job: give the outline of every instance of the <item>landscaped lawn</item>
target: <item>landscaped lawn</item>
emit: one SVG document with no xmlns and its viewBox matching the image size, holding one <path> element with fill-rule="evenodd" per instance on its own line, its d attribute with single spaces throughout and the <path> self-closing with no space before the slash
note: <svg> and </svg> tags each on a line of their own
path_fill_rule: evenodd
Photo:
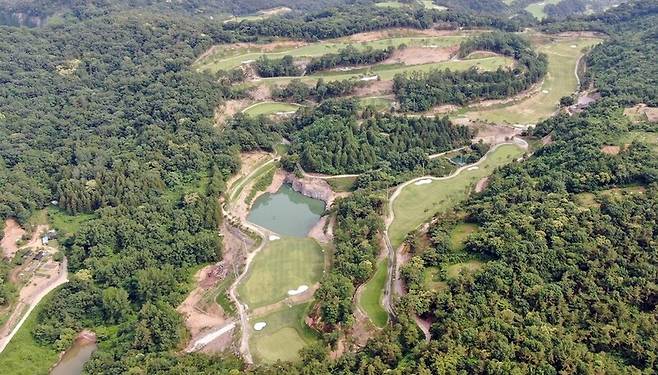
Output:
<svg viewBox="0 0 658 375">
<path fill-rule="evenodd" d="M 387 279 L 387 260 L 382 260 L 377 263 L 377 268 L 373 277 L 368 281 L 363 290 L 359 302 L 361 307 L 375 325 L 376 326 L 381 328 L 385 326 L 388 320 L 388 315 L 381 303 Z"/>
<path fill-rule="evenodd" d="M 263 322 L 267 325 L 260 331 L 251 330 L 250 345 L 252 353 L 257 361 L 262 362 L 271 363 L 278 360 L 287 361 L 294 361 L 299 359 L 299 350 L 308 345 L 314 342 L 318 339 L 318 335 L 304 323 L 304 319 L 307 313 L 310 303 L 303 303 L 291 307 L 285 306 L 284 308 L 261 317 L 252 317 L 249 322 L 251 327 L 258 322 Z"/>
<path fill-rule="evenodd" d="M 241 299 L 252 309 L 278 302 L 288 297 L 288 291 L 297 289 L 301 284 L 310 287 L 319 281 L 322 276 L 324 265 L 324 254 L 319 244 L 311 238 L 301 238 L 285 237 L 278 240 L 271 241 L 261 252 L 257 254 L 251 266 L 247 277 L 238 288 Z"/>
<path fill-rule="evenodd" d="M 267 115 L 282 112 L 282 113 L 291 112 L 295 111 L 301 107 L 300 105 L 288 103 L 274 102 L 262 102 L 251 106 L 242 111 L 243 113 L 254 116 L 263 115 Z"/>
<path fill-rule="evenodd" d="M 395 249 L 401 244 L 407 234 L 430 219 L 437 213 L 449 210 L 465 200 L 470 193 L 474 184 L 481 178 L 490 175 L 495 169 L 516 159 L 524 153 L 523 149 L 515 145 L 503 145 L 488 153 L 486 160 L 478 164 L 476 168 L 463 170 L 460 174 L 446 179 L 434 180 L 428 184 L 418 185 L 411 183 L 402 190 L 393 204 L 395 217 L 389 229 L 390 239 Z"/>
</svg>

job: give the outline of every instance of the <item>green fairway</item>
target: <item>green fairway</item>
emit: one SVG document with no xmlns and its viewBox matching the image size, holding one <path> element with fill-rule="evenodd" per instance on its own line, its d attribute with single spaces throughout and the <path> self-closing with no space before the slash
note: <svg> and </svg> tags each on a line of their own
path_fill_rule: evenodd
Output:
<svg viewBox="0 0 658 375">
<path fill-rule="evenodd" d="M 317 334 L 305 324 L 304 319 L 307 313 L 310 303 L 303 303 L 290 307 L 286 306 L 282 309 L 261 317 L 254 317 L 250 319 L 250 327 L 259 322 L 263 322 L 267 325 L 260 331 L 252 330 L 250 338 L 250 348 L 257 362 L 271 363 L 278 360 L 287 361 L 294 361 L 299 359 L 299 350 L 308 345 L 314 342 L 318 339 Z"/>
<path fill-rule="evenodd" d="M 394 219 L 389 228 L 389 234 L 392 244 L 396 248 L 402 243 L 406 235 L 423 223 L 427 222 L 434 214 L 453 208 L 458 204 L 464 201 L 472 190 L 472 186 L 480 179 L 491 174 L 495 169 L 516 159 L 524 153 L 523 149 L 516 145 L 505 144 L 488 153 L 486 159 L 477 165 L 477 168 L 471 167 L 461 171 L 458 175 L 445 179 L 435 180 L 427 184 L 421 184 L 411 183 L 405 186 L 393 203 Z"/>
<path fill-rule="evenodd" d="M 31 375 L 48 374 L 50 367 L 54 365 L 58 360 L 59 356 L 59 352 L 49 347 L 38 345 L 35 341 L 31 333 L 36 325 L 37 316 L 43 305 L 54 294 L 52 292 L 42 300 L 40 305 L 33 310 L 20 329 L 7 346 L 0 356 L 0 368 L 3 375 Z"/>
<path fill-rule="evenodd" d="M 388 320 L 388 315 L 381 303 L 387 279 L 387 260 L 382 260 L 377 263 L 377 268 L 375 274 L 367 283 L 364 287 L 359 302 L 360 306 L 368 316 L 374 325 L 381 328 L 385 326 Z"/>
<path fill-rule="evenodd" d="M 547 54 L 549 62 L 547 75 L 538 92 L 516 103 L 511 103 L 479 110 L 466 111 L 466 116 L 473 119 L 480 119 L 495 123 L 524 124 L 533 124 L 549 117 L 558 109 L 559 101 L 561 97 L 570 95 L 578 89 L 578 81 L 575 73 L 575 69 L 583 49 L 599 43 L 601 39 L 587 38 L 576 38 L 568 40 L 563 40 L 541 46 L 539 50 Z"/>
<path fill-rule="evenodd" d="M 379 2 L 375 3 L 375 6 L 383 8 L 400 8 L 407 5 L 400 2 L 394 1 L 386 1 L 384 2 Z"/>
<path fill-rule="evenodd" d="M 533 15 L 537 19 L 541 20 L 546 17 L 546 15 L 544 11 L 545 6 L 548 4 L 556 4 L 561 1 L 559 0 L 544 0 L 544 1 L 533 3 L 528 5 L 525 9 L 527 11 Z"/>
<path fill-rule="evenodd" d="M 392 46 L 397 46 L 404 44 L 410 47 L 430 46 L 437 47 L 447 47 L 459 44 L 467 35 L 432 36 L 406 36 L 385 38 L 377 40 L 364 42 L 355 42 L 346 38 L 307 44 L 297 47 L 284 46 L 266 51 L 257 47 L 233 47 L 229 45 L 224 46 L 208 56 L 195 63 L 197 70 L 215 73 L 220 70 L 227 70 L 235 68 L 242 64 L 256 60 L 263 55 L 272 58 L 281 58 L 286 55 L 290 55 L 296 58 L 304 58 L 315 57 L 330 53 L 335 53 L 349 45 L 362 49 L 369 47 L 377 49 L 382 49 Z"/>
<path fill-rule="evenodd" d="M 277 102 L 260 102 L 249 107 L 241 111 L 246 114 L 254 116 L 294 112 L 302 106 L 296 104 Z"/>
<path fill-rule="evenodd" d="M 307 285 L 309 288 L 319 281 L 323 273 L 324 261 L 324 253 L 316 241 L 310 238 L 283 238 L 270 242 L 254 259 L 246 279 L 238 288 L 241 299 L 252 309 L 264 306 L 278 302 L 288 297 L 288 291 L 297 289 L 300 285 Z"/>
</svg>

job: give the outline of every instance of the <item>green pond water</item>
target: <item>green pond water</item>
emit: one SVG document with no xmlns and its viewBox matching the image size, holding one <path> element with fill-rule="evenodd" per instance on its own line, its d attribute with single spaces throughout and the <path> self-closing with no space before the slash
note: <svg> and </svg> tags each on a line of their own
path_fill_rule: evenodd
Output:
<svg viewBox="0 0 658 375">
<path fill-rule="evenodd" d="M 256 199 L 246 220 L 250 222 L 271 230 L 280 235 L 300 237 L 305 237 L 313 226 L 317 223 L 325 209 L 325 204 L 323 201 L 307 197 L 293 190 L 289 184 L 284 184 L 275 194 L 265 193 Z"/>
</svg>

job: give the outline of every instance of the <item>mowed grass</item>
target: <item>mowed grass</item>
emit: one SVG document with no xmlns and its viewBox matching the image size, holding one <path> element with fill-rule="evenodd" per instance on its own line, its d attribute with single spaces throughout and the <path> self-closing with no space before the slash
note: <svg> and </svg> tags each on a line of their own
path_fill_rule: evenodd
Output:
<svg viewBox="0 0 658 375">
<path fill-rule="evenodd" d="M 539 51 L 546 53 L 549 61 L 548 72 L 538 92 L 518 102 L 479 110 L 465 111 L 468 118 L 479 119 L 495 123 L 524 124 L 534 124 L 551 116 L 558 109 L 560 97 L 570 95 L 578 89 L 578 82 L 575 72 L 576 65 L 584 49 L 599 43 L 601 39 L 591 38 L 573 38 L 575 39 L 564 40 L 540 46 Z"/>
<path fill-rule="evenodd" d="M 319 244 L 311 238 L 292 238 L 284 237 L 279 240 L 271 241 L 261 252 L 256 255 L 250 268 L 249 274 L 245 280 L 238 288 L 241 299 L 252 309 L 264 306 L 278 302 L 288 297 L 288 291 L 296 289 L 303 284 L 310 287 L 319 281 L 322 276 L 324 265 L 324 254 Z"/>
<path fill-rule="evenodd" d="M 35 328 L 38 313 L 49 298 L 52 298 L 53 293 L 51 291 L 31 313 L 20 329 L 7 346 L 0 356 L 0 372 L 4 375 L 33 375 L 48 374 L 50 367 L 54 365 L 58 360 L 59 356 L 59 352 L 51 348 L 38 345 L 33 338 L 31 332 Z"/>
<path fill-rule="evenodd" d="M 360 49 L 371 47 L 377 49 L 382 49 L 392 46 L 398 46 L 402 44 L 409 46 L 424 46 L 447 47 L 459 44 L 467 35 L 432 36 L 405 36 L 384 38 L 365 42 L 355 42 L 347 38 L 342 38 L 329 41 L 318 42 L 295 47 L 288 46 L 266 51 L 258 47 L 243 47 L 237 48 L 231 45 L 227 45 L 195 63 L 195 67 L 200 71 L 215 73 L 220 70 L 229 70 L 249 61 L 256 60 L 262 56 L 274 59 L 281 58 L 286 55 L 290 55 L 296 58 L 309 58 L 331 53 L 336 53 L 340 50 L 350 45 Z"/>
<path fill-rule="evenodd" d="M 310 303 L 304 303 L 289 307 L 287 306 L 282 309 L 261 317 L 252 317 L 249 322 L 251 327 L 258 322 L 265 322 L 267 325 L 260 331 L 252 330 L 250 338 L 250 348 L 257 362 L 271 363 L 278 360 L 287 361 L 295 361 L 299 359 L 299 352 L 303 347 L 312 343 L 318 340 L 318 336 L 316 332 L 311 329 L 305 324 L 304 319 L 307 314 Z"/>
<path fill-rule="evenodd" d="M 544 0 L 546 1 L 542 1 L 530 4 L 524 9 L 533 15 L 533 16 L 539 20 L 541 20 L 546 17 L 546 13 L 544 11 L 545 6 L 548 4 L 556 4 L 561 1 L 559 0 Z"/>
<path fill-rule="evenodd" d="M 280 112 L 284 113 L 289 112 L 294 112 L 302 106 L 296 104 L 277 102 L 262 102 L 253 105 L 243 110 L 243 113 L 253 116 L 275 114 Z"/>
<path fill-rule="evenodd" d="M 367 315 L 374 325 L 380 328 L 384 327 L 388 320 L 388 315 L 381 303 L 387 279 L 387 268 L 388 264 L 386 259 L 378 262 L 376 271 L 372 278 L 366 284 L 361 294 L 359 303 L 361 308 Z"/>
<path fill-rule="evenodd" d="M 326 181 L 331 187 L 334 192 L 350 192 L 354 190 L 354 186 L 356 181 L 356 177 L 338 177 L 334 178 L 326 179 Z"/>
<path fill-rule="evenodd" d="M 361 108 L 365 108 L 369 106 L 373 107 L 378 111 L 385 111 L 389 110 L 394 103 L 394 100 L 389 98 L 383 97 L 365 97 L 360 99 L 360 104 Z"/>
<path fill-rule="evenodd" d="M 474 184 L 480 179 L 491 174 L 495 168 L 509 163 L 522 155 L 525 151 L 517 145 L 505 144 L 488 153 L 486 159 L 478 164 L 476 169 L 470 170 L 466 169 L 457 175 L 447 179 L 435 180 L 428 184 L 420 185 L 413 183 L 405 186 L 393 203 L 394 219 L 389 229 L 389 234 L 392 244 L 396 248 L 402 243 L 406 235 L 430 219 L 437 213 L 446 211 L 453 208 L 467 198 L 471 191 Z"/>
</svg>

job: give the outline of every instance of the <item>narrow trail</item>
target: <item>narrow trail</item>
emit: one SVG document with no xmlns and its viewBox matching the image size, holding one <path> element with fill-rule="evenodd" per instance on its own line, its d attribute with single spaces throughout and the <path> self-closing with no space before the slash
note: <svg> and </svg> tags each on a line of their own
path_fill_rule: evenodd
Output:
<svg viewBox="0 0 658 375">
<path fill-rule="evenodd" d="M 426 179 L 430 179 L 434 181 L 448 180 L 457 176 L 462 172 L 467 169 L 480 164 L 484 162 L 490 154 L 503 145 L 516 145 L 527 150 L 529 146 L 525 140 L 519 138 L 515 138 L 510 142 L 505 142 L 496 144 L 480 159 L 474 163 L 462 166 L 449 175 L 441 177 L 427 176 L 416 177 L 398 186 L 388 200 L 388 214 L 385 220 L 384 238 L 389 256 L 388 276 L 383 299 L 384 308 L 390 315 L 395 316 L 395 312 L 392 302 L 392 298 L 393 284 L 398 276 L 399 270 L 399 266 L 397 262 L 396 250 L 391 243 L 389 235 L 389 229 L 395 218 L 393 207 L 394 202 L 405 187 L 420 180 Z M 425 327 L 420 327 L 427 334 Z"/>
</svg>

